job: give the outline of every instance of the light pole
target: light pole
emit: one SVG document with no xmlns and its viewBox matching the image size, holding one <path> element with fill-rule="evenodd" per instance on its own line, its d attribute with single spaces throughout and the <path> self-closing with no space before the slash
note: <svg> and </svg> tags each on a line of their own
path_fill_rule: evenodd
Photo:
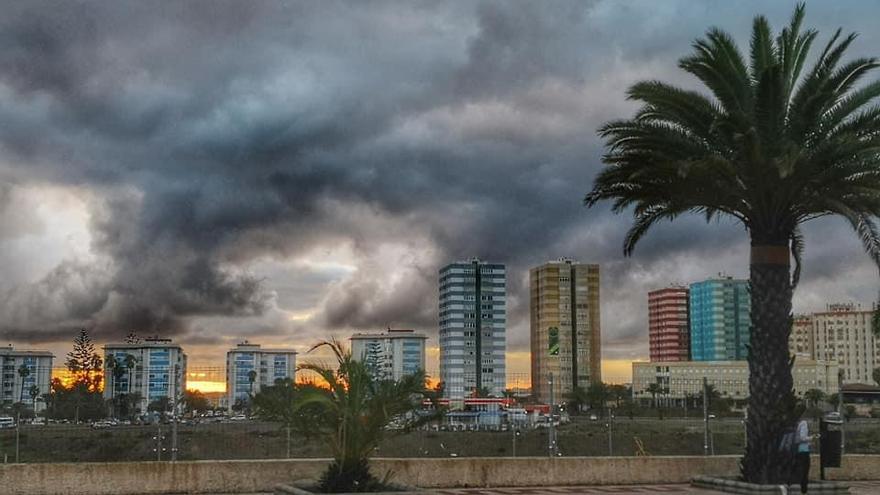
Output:
<svg viewBox="0 0 880 495">
<path fill-rule="evenodd" d="M 549 375 L 550 399 L 549 435 L 548 436 L 548 455 L 553 458 L 556 454 L 556 435 L 554 421 L 555 412 L 554 397 L 554 377 L 552 371 Z"/>
<path fill-rule="evenodd" d="M 172 388 L 172 434 L 171 457 L 172 462 L 177 461 L 178 447 L 178 419 L 177 415 L 179 398 L 177 393 L 178 389 L 178 376 L 179 368 L 177 364 L 173 365 Z"/>
<path fill-rule="evenodd" d="M 520 430 L 518 428 L 514 427 L 512 429 L 513 433 L 512 438 L 512 453 L 513 457 L 517 456 L 516 452 L 517 438 L 520 434 Z"/>
<path fill-rule="evenodd" d="M 709 432 L 708 397 L 708 389 L 707 378 L 703 377 L 702 383 L 703 395 L 703 408 L 704 430 L 704 455 L 709 455 Z"/>
</svg>

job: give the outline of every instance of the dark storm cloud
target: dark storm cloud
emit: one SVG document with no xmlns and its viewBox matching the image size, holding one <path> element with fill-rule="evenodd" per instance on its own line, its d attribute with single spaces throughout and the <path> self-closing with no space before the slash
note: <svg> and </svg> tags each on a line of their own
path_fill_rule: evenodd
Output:
<svg viewBox="0 0 880 495">
<path fill-rule="evenodd" d="M 594 132 L 603 120 L 630 114 L 635 107 L 624 99 L 624 87 L 639 79 L 656 78 L 694 85 L 674 67 L 690 41 L 714 23 L 730 29 L 743 41 L 751 14 L 765 8 L 758 3 L 748 6 L 599 2 L 487 2 L 453 3 L 331 2 L 24 3 L 6 8 L 0 25 L 0 209 L 11 184 L 47 184 L 88 190 L 93 259 L 66 259 L 49 273 L 2 289 L 0 329 L 8 339 L 46 341 L 80 324 L 94 328 L 104 338 L 118 337 L 130 332 L 177 334 L 203 345 L 230 341 L 228 337 L 295 334 L 306 340 L 327 332 L 395 326 L 436 329 L 436 271 L 448 261 L 476 256 L 509 264 L 509 348 L 527 348 L 527 268 L 562 255 L 603 264 L 603 326 L 610 357 L 640 353 L 645 334 L 644 291 L 676 281 L 684 282 L 745 266 L 743 230 L 730 222 L 707 226 L 690 217 L 648 235 L 632 260 L 620 260 L 620 246 L 629 219 L 611 217 L 605 205 L 587 212 L 580 203 L 600 165 L 601 145 Z M 839 258 L 821 241 L 808 246 L 809 260 L 821 262 L 821 269 L 805 273 L 805 300 L 816 301 L 820 292 L 855 294 L 826 284 L 809 285 L 838 270 L 851 270 L 857 245 L 846 245 L 850 256 Z M 352 270 L 329 274 L 302 268 L 255 274 L 252 267 L 269 260 L 313 259 L 346 245 Z M 826 20 L 870 31 L 869 15 L 848 19 L 840 10 L 817 5 L 807 19 L 827 34 Z M 9 237 L 23 228 L 0 210 L 0 233 Z M 791 7 L 779 5 L 767 12 L 776 26 L 786 20 Z M 306 322 L 290 322 L 282 311 L 314 311 Z"/>
</svg>

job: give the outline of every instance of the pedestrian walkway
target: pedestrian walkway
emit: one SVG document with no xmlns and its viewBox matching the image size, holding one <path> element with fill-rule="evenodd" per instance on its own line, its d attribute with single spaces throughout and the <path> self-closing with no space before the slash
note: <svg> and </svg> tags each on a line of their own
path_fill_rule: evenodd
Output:
<svg viewBox="0 0 880 495">
<path fill-rule="evenodd" d="M 440 495 L 577 495 L 640 494 L 645 495 L 652 494 L 675 495 L 717 495 L 722 492 L 692 487 L 685 484 L 659 484 L 657 485 L 588 486 L 544 487 L 536 487 L 465 489 L 441 489 L 434 492 Z M 849 482 L 851 495 L 880 495 L 880 481 L 871 481 L 869 482 Z"/>
<path fill-rule="evenodd" d="M 635 485 L 613 486 L 578 486 L 556 487 L 533 487 L 478 489 L 445 489 L 436 491 L 440 495 L 582 495 L 605 494 L 647 494 L 688 495 L 715 494 L 716 492 L 695 488 L 682 484 L 676 485 Z"/>
</svg>

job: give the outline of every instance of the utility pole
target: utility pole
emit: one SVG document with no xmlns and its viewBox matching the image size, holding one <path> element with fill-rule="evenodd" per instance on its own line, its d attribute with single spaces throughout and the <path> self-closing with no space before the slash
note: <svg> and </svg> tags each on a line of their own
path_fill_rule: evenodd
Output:
<svg viewBox="0 0 880 495">
<path fill-rule="evenodd" d="M 18 463 L 20 462 L 20 456 L 19 458 L 20 450 L 20 433 L 21 417 L 21 413 L 20 408 L 17 414 L 16 424 L 15 441 L 15 462 Z"/>
<path fill-rule="evenodd" d="M 844 452 L 845 442 L 845 427 L 846 419 L 844 414 L 843 401 L 843 385 L 844 373 L 845 373 L 843 369 L 838 369 L 838 404 L 837 409 L 841 419 L 841 456 Z"/>
<path fill-rule="evenodd" d="M 153 437 L 156 443 L 154 450 L 157 455 L 156 461 L 161 461 L 161 454 L 163 450 L 162 443 L 165 437 L 162 435 L 161 420 L 157 425 L 157 432 L 155 437 Z"/>
<path fill-rule="evenodd" d="M 608 416 L 608 442 L 609 456 L 613 456 L 613 419 L 614 421 L 613 415 L 611 407 L 607 408 Z"/>
<path fill-rule="evenodd" d="M 704 455 L 709 455 L 709 428 L 708 405 L 708 389 L 707 378 L 703 377 L 702 381 L 703 403 L 704 434 Z"/>
<path fill-rule="evenodd" d="M 550 399 L 550 413 L 549 424 L 548 447 L 548 454 L 550 457 L 554 457 L 556 453 L 556 435 L 554 421 L 555 412 L 554 395 L 554 377 L 552 371 L 549 375 Z"/>
<path fill-rule="evenodd" d="M 512 456 L 516 458 L 516 440 L 517 435 L 519 432 L 517 428 L 512 424 L 511 423 L 512 437 Z"/>
<path fill-rule="evenodd" d="M 286 445 L 287 443 L 286 450 L 286 457 L 290 459 L 291 453 L 291 429 L 289 423 L 286 427 L 286 441 L 287 439 Z"/>
<path fill-rule="evenodd" d="M 175 364 L 172 369 L 172 431 L 171 460 L 173 462 L 177 461 L 178 447 L 178 419 L 177 415 L 178 409 L 178 379 L 179 365 Z"/>
</svg>

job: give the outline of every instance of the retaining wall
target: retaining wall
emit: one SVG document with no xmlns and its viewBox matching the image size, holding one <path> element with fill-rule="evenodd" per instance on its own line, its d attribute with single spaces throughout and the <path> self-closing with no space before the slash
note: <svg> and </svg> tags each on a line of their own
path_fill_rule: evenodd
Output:
<svg viewBox="0 0 880 495">
<path fill-rule="evenodd" d="M 316 478 L 329 461 L 318 459 L 274 460 L 84 463 L 34 464 L 0 464 L 0 495 L 129 495 L 197 493 L 240 493 L 269 492 L 275 484 L 302 478 Z M 372 464 L 377 475 L 393 470 L 396 482 L 425 487 L 467 487 L 671 483 L 686 483 L 696 474 L 731 476 L 738 473 L 738 456 L 652 456 L 648 457 L 568 457 L 558 458 L 532 457 L 375 459 Z M 843 480 L 880 479 L 880 455 L 846 455 L 841 469 L 828 469 L 829 478 Z M 817 458 L 812 473 L 818 475 Z"/>
</svg>

